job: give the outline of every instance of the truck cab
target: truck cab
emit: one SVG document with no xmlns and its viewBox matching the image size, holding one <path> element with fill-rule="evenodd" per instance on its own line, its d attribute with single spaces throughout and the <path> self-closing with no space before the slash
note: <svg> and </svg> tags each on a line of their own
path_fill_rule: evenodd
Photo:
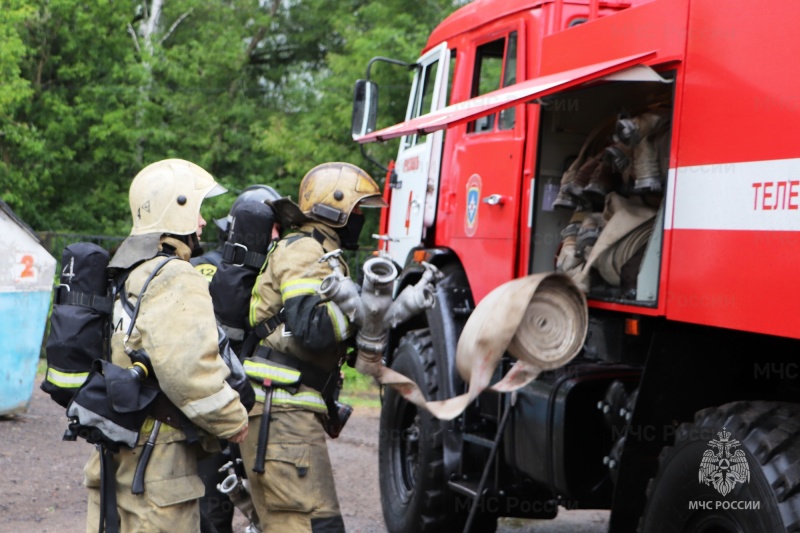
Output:
<svg viewBox="0 0 800 533">
<path fill-rule="evenodd" d="M 397 157 L 386 183 L 390 209 L 381 226 L 381 249 L 403 268 L 400 286 L 416 281 L 422 260 L 435 264 L 446 276 L 436 289 L 437 307 L 393 332 L 385 363 L 413 378 L 434 401 L 453 397 L 467 388 L 455 369 L 456 344 L 468 317 L 488 293 L 510 280 L 548 271 L 564 272 L 589 298 L 589 323 L 583 351 L 568 366 L 546 373 L 513 394 L 486 392 L 455 421 L 439 421 L 387 389 L 382 410 L 380 451 L 382 503 L 388 531 L 427 531 L 454 524 L 463 530 L 490 531 L 500 516 L 552 518 L 560 509 L 591 508 L 611 509 L 610 531 L 792 531 L 799 519 L 798 485 L 790 474 L 800 450 L 793 421 L 800 413 L 795 375 L 800 333 L 793 305 L 800 293 L 794 270 L 800 259 L 800 144 L 800 114 L 789 91 L 800 76 L 786 61 L 800 52 L 800 41 L 780 29 L 800 20 L 800 7 L 788 1 L 763 9 L 744 2 L 715 0 L 547 1 L 475 0 L 437 25 L 417 61 L 405 120 L 388 128 L 374 129 L 375 89 L 367 79 L 357 82 L 353 134 L 360 144 L 400 138 Z M 513 363 L 509 355 L 495 371 L 498 380 Z"/>
</svg>

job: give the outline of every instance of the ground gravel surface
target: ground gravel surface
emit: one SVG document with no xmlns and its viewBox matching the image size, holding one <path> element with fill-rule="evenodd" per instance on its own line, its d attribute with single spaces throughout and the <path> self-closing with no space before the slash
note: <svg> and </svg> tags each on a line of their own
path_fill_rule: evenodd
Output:
<svg viewBox="0 0 800 533">
<path fill-rule="evenodd" d="M 82 484 L 82 468 L 93 447 L 84 441 L 66 442 L 61 440 L 66 424 L 64 410 L 39 389 L 37 384 L 27 413 L 0 418 L 0 533 L 76 533 L 85 531 L 86 492 Z M 381 515 L 377 468 L 378 408 L 357 407 L 341 437 L 329 443 L 339 497 L 348 533 L 381 533 L 385 531 Z M 564 511 L 555 521 L 501 519 L 499 532 L 574 533 L 601 533 L 607 530 L 608 513 L 599 511 Z M 240 531 L 247 524 L 242 516 L 237 514 L 235 524 Z"/>
</svg>

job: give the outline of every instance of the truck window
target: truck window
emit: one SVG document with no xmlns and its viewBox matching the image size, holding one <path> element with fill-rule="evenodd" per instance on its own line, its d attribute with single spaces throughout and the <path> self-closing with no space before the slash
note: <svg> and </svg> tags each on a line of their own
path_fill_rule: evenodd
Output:
<svg viewBox="0 0 800 533">
<path fill-rule="evenodd" d="M 409 119 L 415 118 L 430 112 L 433 99 L 433 94 L 439 61 L 435 61 L 427 65 L 423 66 L 423 70 L 420 74 L 416 92 L 414 104 L 411 115 Z M 406 147 L 416 146 L 419 143 L 424 143 L 427 136 L 414 134 L 410 136 L 406 137 Z"/>
<path fill-rule="evenodd" d="M 471 97 L 479 96 L 509 85 L 516 83 L 517 53 L 517 32 L 513 31 L 508 36 L 485 44 L 478 47 L 476 51 L 475 69 L 473 79 Z M 478 119 L 468 124 L 468 133 L 481 133 L 495 130 L 495 113 Z M 515 113 L 513 108 L 501 112 L 498 126 L 499 130 L 513 129 L 515 121 Z"/>
<path fill-rule="evenodd" d="M 448 73 L 447 90 L 445 95 L 445 99 L 444 106 L 450 106 L 453 87 L 453 82 L 456 64 L 457 50 L 453 48 L 454 49 L 450 49 L 450 61 Z"/>
<path fill-rule="evenodd" d="M 502 88 L 516 83 L 517 59 L 517 32 L 512 32 L 509 36 L 503 75 L 503 81 Z M 506 130 L 513 129 L 515 124 L 515 113 L 516 107 L 511 107 L 500 112 L 499 125 L 499 130 Z"/>
</svg>

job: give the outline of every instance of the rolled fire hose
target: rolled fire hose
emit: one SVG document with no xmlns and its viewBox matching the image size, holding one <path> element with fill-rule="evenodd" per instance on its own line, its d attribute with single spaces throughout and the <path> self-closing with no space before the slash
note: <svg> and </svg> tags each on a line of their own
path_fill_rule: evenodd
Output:
<svg viewBox="0 0 800 533">
<path fill-rule="evenodd" d="M 622 268 L 627 262 L 632 257 L 642 248 L 646 245 L 652 234 L 654 220 L 651 219 L 638 227 L 631 232 L 622 239 L 599 260 L 594 264 L 603 279 L 610 285 L 615 286 L 620 286 Z"/>
<path fill-rule="evenodd" d="M 590 271 L 592 267 L 600 268 L 600 262 L 618 263 L 621 267 L 638 249 L 633 246 L 643 238 L 647 237 L 646 230 L 651 229 L 657 212 L 655 208 L 643 205 L 638 197 L 626 198 L 616 193 L 610 193 L 607 197 L 605 211 L 608 221 L 595 244 L 581 271 L 573 276 L 575 283 L 584 291 L 588 291 Z M 604 278 L 609 277 L 605 280 L 615 285 L 619 285 L 619 272 L 614 273 L 614 267 L 606 264 L 601 267 L 605 273 Z M 615 249 L 625 238 L 633 233 L 631 245 L 624 247 L 626 257 L 613 255 Z M 642 232 L 634 234 L 635 230 L 642 228 Z"/>
<path fill-rule="evenodd" d="M 478 304 L 466 323 L 457 345 L 456 364 L 458 372 L 469 385 L 467 393 L 444 401 L 427 401 L 417 384 L 407 377 L 386 367 L 381 367 L 376 377 L 381 384 L 394 388 L 408 401 L 428 410 L 439 419 L 448 420 L 455 418 L 483 391 L 488 389 L 500 392 L 511 392 L 523 387 L 536 378 L 542 371 L 555 369 L 566 364 L 578 354 L 584 344 L 588 325 L 588 310 L 585 296 L 566 274 L 552 272 L 532 275 L 503 284 L 491 292 Z M 502 380 L 489 387 L 495 369 L 506 351 L 517 360 Z"/>
</svg>

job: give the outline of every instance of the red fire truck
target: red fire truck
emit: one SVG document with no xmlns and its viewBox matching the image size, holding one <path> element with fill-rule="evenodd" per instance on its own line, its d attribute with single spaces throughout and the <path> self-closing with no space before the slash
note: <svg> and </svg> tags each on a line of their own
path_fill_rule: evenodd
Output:
<svg viewBox="0 0 800 533">
<path fill-rule="evenodd" d="M 400 138 L 400 148 L 384 192 L 391 206 L 381 223 L 381 246 L 403 269 L 401 284 L 414 283 L 423 260 L 436 264 L 444 274 L 433 309 L 393 332 L 385 363 L 418 381 L 431 399 L 448 399 L 466 390 L 453 365 L 456 344 L 468 315 L 489 291 L 514 278 L 562 268 L 568 244 L 589 301 L 590 322 L 584 350 L 567 367 L 544 373 L 516 394 L 485 393 L 457 420 L 440 422 L 387 389 L 381 413 L 380 481 L 385 522 L 390 532 L 494 530 L 498 516 L 553 518 L 560 508 L 610 509 L 611 532 L 800 532 L 800 322 L 794 310 L 800 297 L 800 147 L 800 71 L 790 61 L 800 56 L 800 3 L 787 0 L 759 4 L 734 0 L 477 0 L 460 8 L 434 29 L 420 58 L 408 65 L 415 70 L 405 122 L 376 131 L 378 85 L 368 79 L 356 83 L 353 136 L 360 143 Z M 593 265 L 589 259 L 617 215 L 608 211 L 612 196 L 623 213 L 648 212 L 633 242 L 618 241 Z"/>
</svg>

